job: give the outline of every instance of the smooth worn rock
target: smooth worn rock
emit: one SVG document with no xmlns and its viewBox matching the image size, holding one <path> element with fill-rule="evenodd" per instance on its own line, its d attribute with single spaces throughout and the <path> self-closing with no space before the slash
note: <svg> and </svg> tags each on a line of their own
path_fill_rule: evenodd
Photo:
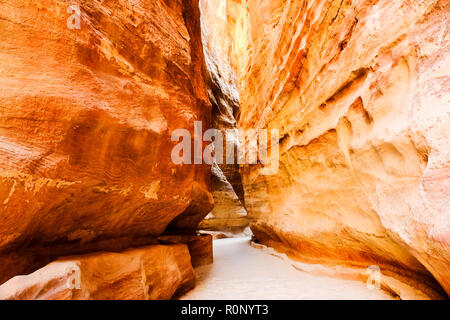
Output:
<svg viewBox="0 0 450 320">
<path fill-rule="evenodd" d="M 40 248 L 41 255 L 51 255 L 55 246 L 64 255 L 72 254 L 70 247 L 64 251 L 60 244 L 78 243 L 82 246 L 104 250 L 97 242 L 139 236 L 158 237 L 174 219 L 173 227 L 193 229 L 213 207 L 213 200 L 210 190 L 210 167 L 205 165 L 175 165 L 171 160 L 171 151 L 177 142 L 170 141 L 172 132 L 177 129 L 186 129 L 193 133 L 194 120 L 202 121 L 204 128 L 210 127 L 211 109 L 205 86 L 205 70 L 201 39 L 198 3 L 193 0 L 133 0 L 77 1 L 81 14 L 79 30 L 72 24 L 76 11 L 70 10 L 71 2 L 48 0 L 37 1 L 7 0 L 0 3 L 0 257 L 0 261 L 9 260 L 9 266 L 0 268 L 0 284 L 15 275 L 30 272 L 33 257 L 20 256 L 22 263 L 10 258 L 20 251 L 27 252 L 27 247 Z"/>
<path fill-rule="evenodd" d="M 264 177 L 261 166 L 242 166 L 241 171 L 245 192 L 245 206 L 252 219 L 252 229 L 258 240 L 295 254 L 297 258 L 312 262 L 361 266 L 379 265 L 383 273 L 403 275 L 424 290 L 430 289 L 445 296 L 440 286 L 450 293 L 450 213 L 449 208 L 450 146 L 448 137 L 450 107 L 449 98 L 450 41 L 449 34 L 450 5 L 447 0 L 392 0 L 254 1 L 217 1 L 207 1 L 216 26 L 212 39 L 228 39 L 223 50 L 236 73 L 240 100 L 240 109 L 237 126 L 241 129 L 278 129 L 280 133 L 279 171 L 274 175 Z"/>
<path fill-rule="evenodd" d="M 142 300 L 166 300 L 193 288 L 195 281 L 195 275 L 191 263 L 187 245 L 179 244 L 175 245 L 158 245 L 129 250 L 119 253 L 96 253 L 80 256 L 69 257 L 56 261 L 29 275 L 15 277 L 0 286 L 0 299 L 5 300 Z"/>
</svg>

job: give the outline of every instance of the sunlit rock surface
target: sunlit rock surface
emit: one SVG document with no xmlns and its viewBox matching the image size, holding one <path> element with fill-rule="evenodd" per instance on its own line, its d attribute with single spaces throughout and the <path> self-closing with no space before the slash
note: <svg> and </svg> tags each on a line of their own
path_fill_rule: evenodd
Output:
<svg viewBox="0 0 450 320">
<path fill-rule="evenodd" d="M 215 204 L 213 210 L 200 224 L 201 230 L 224 231 L 237 234 L 248 228 L 249 222 L 244 205 L 244 191 L 237 161 L 230 163 L 227 159 L 228 153 L 236 154 L 239 143 L 236 118 L 240 108 L 240 101 L 238 89 L 238 80 L 235 71 L 232 67 L 227 50 L 232 40 L 227 27 L 226 10 L 223 2 L 219 3 L 215 1 L 200 1 L 202 36 L 205 60 L 207 69 L 207 87 L 209 98 L 212 104 L 212 127 L 220 130 L 223 138 L 223 143 L 221 147 L 223 156 L 212 168 L 212 192 Z"/>
<path fill-rule="evenodd" d="M 399 276 L 424 291 L 432 291 L 444 295 L 437 283 L 450 293 L 450 235 L 450 145 L 448 137 L 450 105 L 449 99 L 450 41 L 449 33 L 450 5 L 446 0 L 379 0 L 259 1 L 207 0 L 211 20 L 219 24 L 211 38 L 228 40 L 223 50 L 236 74 L 240 99 L 240 109 L 237 126 L 241 129 L 271 128 L 280 130 L 280 164 L 278 174 L 263 177 L 260 166 L 244 166 L 241 171 L 245 192 L 245 206 L 252 219 L 252 230 L 259 241 L 273 246 L 305 261 L 359 266 L 379 265 L 383 274 Z"/>
<path fill-rule="evenodd" d="M 209 185 L 210 168 L 206 166 L 176 165 L 171 161 L 171 149 L 177 143 L 170 140 L 174 129 L 184 128 L 192 132 L 194 120 L 202 121 L 205 128 L 210 126 L 211 109 L 205 86 L 205 69 L 201 39 L 198 3 L 193 0 L 132 0 L 78 1 L 81 9 L 80 29 L 69 29 L 67 21 L 74 12 L 67 13 L 70 2 L 46 0 L 38 1 L 8 0 L 0 2 L 0 262 L 0 284 L 16 274 L 28 273 L 33 263 L 26 259 L 27 248 L 38 248 L 44 262 L 57 246 L 60 255 L 103 249 L 101 244 L 125 238 L 160 236 L 172 221 L 172 228 L 195 229 L 197 225 L 212 208 L 213 201 Z"/>
<path fill-rule="evenodd" d="M 134 249 L 119 253 L 98 253 L 82 256 L 69 257 L 56 261 L 29 275 L 15 277 L 4 284 L 0 288 L 0 300 L 101 300 L 154 300 L 168 299 L 192 289 L 195 283 L 195 276 L 187 246 L 183 244 L 166 246 L 160 245 Z"/>
<path fill-rule="evenodd" d="M 229 181 L 227 177 L 217 164 L 212 167 L 212 180 L 213 196 L 215 204 L 211 213 L 206 216 L 199 226 L 200 230 L 213 231 L 224 231 L 233 234 L 239 234 L 248 228 L 250 222 L 245 209 L 241 201 L 237 195 L 232 185 Z M 239 173 L 235 171 L 230 174 L 235 175 Z"/>
</svg>

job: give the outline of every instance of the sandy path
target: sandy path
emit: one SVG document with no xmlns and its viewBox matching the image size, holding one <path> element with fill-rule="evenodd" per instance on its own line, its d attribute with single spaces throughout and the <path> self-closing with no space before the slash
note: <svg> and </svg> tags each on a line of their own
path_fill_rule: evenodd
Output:
<svg viewBox="0 0 450 320">
<path fill-rule="evenodd" d="M 355 281 L 316 276 L 296 269 L 285 261 L 259 249 L 254 248 L 249 245 L 249 239 L 239 238 L 218 240 L 214 241 L 214 265 L 197 268 L 197 287 L 182 298 L 191 300 L 202 299 L 206 300 L 229 299 L 241 299 L 245 300 L 252 299 L 392 299 L 389 295 L 377 290 L 369 290 L 365 283 Z"/>
</svg>

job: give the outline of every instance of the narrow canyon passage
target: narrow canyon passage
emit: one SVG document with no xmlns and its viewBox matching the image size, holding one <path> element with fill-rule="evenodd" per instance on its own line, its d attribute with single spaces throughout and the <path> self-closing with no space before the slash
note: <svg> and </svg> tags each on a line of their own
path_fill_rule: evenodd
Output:
<svg viewBox="0 0 450 320">
<path fill-rule="evenodd" d="M 0 254 L 0 299 L 132 300 L 209 299 L 448 299 L 450 288 L 450 54 L 450 0 L 78 0 L 76 4 L 52 0 L 0 0 Z M 372 289 L 374 269 L 381 289 Z"/>
<path fill-rule="evenodd" d="M 332 300 L 345 299 L 372 299 L 383 300 L 392 299 L 391 296 L 375 288 L 371 291 L 364 282 L 319 276 L 297 269 L 285 260 L 271 255 L 269 251 L 251 247 L 249 238 L 233 238 L 229 239 L 214 240 L 214 264 L 197 268 L 197 282 L 196 287 L 182 298 L 188 300 L 231 300 L 238 299 L 247 300 L 260 299 L 264 300 L 277 299 L 295 300 L 302 299 L 328 299 Z"/>
</svg>

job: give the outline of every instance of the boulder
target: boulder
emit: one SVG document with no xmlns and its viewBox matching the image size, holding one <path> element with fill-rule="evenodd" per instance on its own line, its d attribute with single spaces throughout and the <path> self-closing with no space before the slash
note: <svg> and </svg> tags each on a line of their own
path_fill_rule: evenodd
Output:
<svg viewBox="0 0 450 320">
<path fill-rule="evenodd" d="M 95 253 L 79 256 L 66 257 L 53 262 L 29 275 L 15 277 L 0 286 L 0 300 L 166 300 L 193 288 L 195 284 L 195 275 L 191 263 L 187 245 L 183 244 L 175 245 L 156 245 L 129 250 L 119 253 Z"/>
</svg>

